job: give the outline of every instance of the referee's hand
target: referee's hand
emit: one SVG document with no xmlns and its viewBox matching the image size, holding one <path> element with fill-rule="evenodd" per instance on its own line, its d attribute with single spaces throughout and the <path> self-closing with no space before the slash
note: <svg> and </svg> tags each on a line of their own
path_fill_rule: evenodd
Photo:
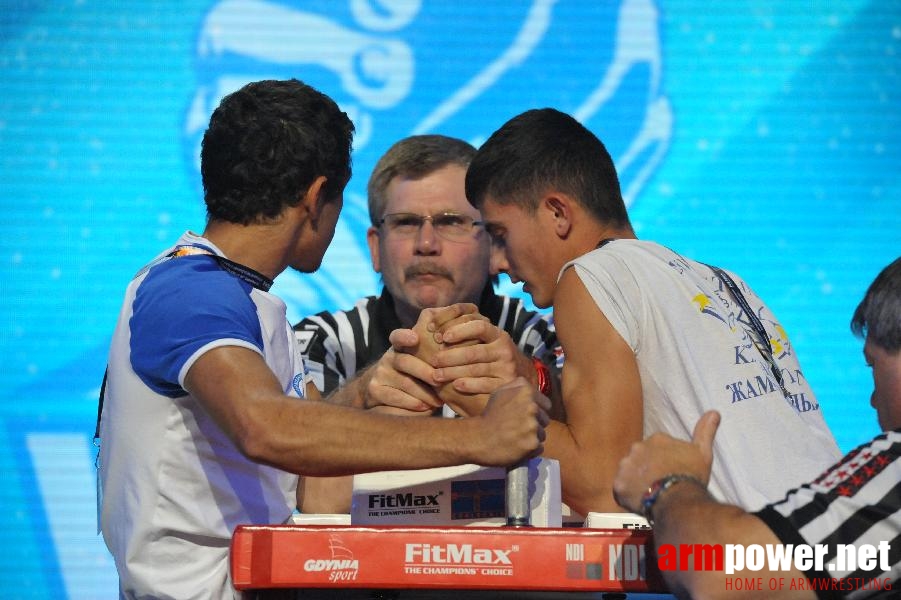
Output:
<svg viewBox="0 0 901 600">
<path fill-rule="evenodd" d="M 642 496 L 655 481 L 672 474 L 681 474 L 693 476 L 706 485 L 709 480 L 713 457 L 713 443 L 720 420 L 720 414 L 715 411 L 707 411 L 696 424 L 691 441 L 679 440 L 662 433 L 657 433 L 642 441 L 633 444 L 628 455 L 621 460 L 613 484 L 614 497 L 619 505 L 633 512 L 640 513 Z"/>
</svg>

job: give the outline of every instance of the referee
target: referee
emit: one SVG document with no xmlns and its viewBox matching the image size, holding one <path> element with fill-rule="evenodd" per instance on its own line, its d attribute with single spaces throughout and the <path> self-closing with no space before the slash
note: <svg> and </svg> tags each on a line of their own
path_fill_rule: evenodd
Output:
<svg viewBox="0 0 901 600">
<path fill-rule="evenodd" d="M 295 332 L 314 384 L 325 397 L 344 385 L 360 386 L 363 391 L 372 377 L 393 378 L 406 398 L 399 404 L 424 415 L 438 412 L 441 405 L 433 388 L 412 377 L 411 373 L 426 372 L 425 365 L 408 366 L 413 357 L 395 355 L 389 337 L 394 330 L 412 328 L 423 309 L 462 303 L 474 303 L 485 319 L 471 343 L 484 344 L 485 376 L 480 385 L 499 385 L 523 375 L 549 397 L 555 393 L 562 356 L 550 316 L 528 310 L 521 299 L 496 294 L 497 271 L 491 267 L 495 249 L 480 220 L 480 214 L 466 199 L 464 188 L 466 170 L 477 149 L 463 140 L 439 135 L 418 135 L 399 140 L 379 159 L 368 182 L 368 203 L 371 225 L 366 234 L 374 270 L 382 275 L 383 289 L 380 295 L 360 298 L 351 309 L 313 314 L 294 325 Z M 306 479 L 299 493 L 298 505 L 304 513 L 350 512 L 351 478 L 328 479 Z M 365 398 L 365 393 L 352 396 Z"/>
</svg>

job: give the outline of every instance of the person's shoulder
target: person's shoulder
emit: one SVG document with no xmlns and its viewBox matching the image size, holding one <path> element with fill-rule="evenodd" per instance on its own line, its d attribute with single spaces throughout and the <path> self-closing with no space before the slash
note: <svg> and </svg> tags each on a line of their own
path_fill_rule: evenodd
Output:
<svg viewBox="0 0 901 600">
<path fill-rule="evenodd" d="M 310 330 L 317 330 L 321 329 L 325 326 L 336 323 L 337 318 L 355 313 L 371 315 L 378 300 L 377 296 L 366 296 L 357 300 L 352 307 L 344 309 L 326 310 L 305 317 L 296 323 L 293 327 L 295 331 Z"/>
<path fill-rule="evenodd" d="M 353 315 L 369 315 L 373 313 L 377 297 L 373 296 L 366 296 L 358 300 L 352 308 L 332 311 L 323 311 L 306 317 L 297 322 L 293 327 L 298 345 L 302 354 L 310 360 L 322 362 L 325 354 L 337 352 L 343 345 L 348 344 L 352 347 L 355 342 L 356 334 L 349 334 L 347 327 L 342 327 L 339 323 L 362 322 L 361 318 L 351 319 Z"/>
<path fill-rule="evenodd" d="M 570 261 L 564 268 L 575 266 L 594 272 L 604 272 L 614 274 L 625 274 L 664 269 L 668 271 L 693 271 L 706 265 L 669 247 L 655 241 L 634 239 L 617 239 L 599 248 L 594 249 Z"/>
<path fill-rule="evenodd" d="M 180 332 L 181 337 L 210 340 L 225 338 L 242 339 L 261 347 L 259 314 L 251 296 L 253 288 L 239 279 L 223 271 L 215 260 L 208 256 L 192 256 L 172 259 L 154 266 L 146 274 L 135 293 L 129 325 L 133 339 L 143 340 L 141 346 L 151 352 L 160 352 L 158 345 L 168 346 L 172 341 L 167 338 L 173 332 Z"/>
<path fill-rule="evenodd" d="M 519 297 L 499 294 L 496 297 L 508 313 L 516 315 L 518 320 L 525 320 L 532 322 L 537 320 L 552 321 L 552 317 L 550 313 L 543 312 L 530 308 L 525 300 Z"/>
<path fill-rule="evenodd" d="M 496 299 L 500 302 L 509 307 L 523 307 L 525 310 L 526 305 L 524 300 L 520 297 L 512 296 L 501 294 L 496 294 Z"/>
<path fill-rule="evenodd" d="M 858 451 L 869 446 L 881 446 L 892 451 L 895 454 L 901 455 L 901 428 L 886 430 L 879 433 L 870 441 L 865 443 L 854 450 Z"/>
<path fill-rule="evenodd" d="M 608 255 L 631 254 L 675 254 L 675 251 L 664 245 L 656 241 L 636 238 L 621 238 L 619 239 L 614 239 L 609 242 L 590 251 L 585 255 L 603 256 Z"/>
<path fill-rule="evenodd" d="M 252 287 L 226 272 L 221 268 L 213 257 L 205 255 L 199 255 L 170 259 L 153 266 L 147 272 L 136 293 L 136 303 L 145 304 L 162 311 L 189 312 L 200 307 L 225 306 L 234 308 L 246 302 L 249 306 Z"/>
<path fill-rule="evenodd" d="M 600 257 L 607 255 L 611 256 L 648 257 L 664 257 L 669 258 L 675 256 L 680 256 L 677 252 L 666 246 L 655 241 L 631 238 L 627 239 L 614 240 L 614 242 L 596 250 L 594 255 Z"/>
<path fill-rule="evenodd" d="M 495 296 L 503 307 L 502 314 L 506 316 L 494 324 L 507 332 L 516 344 L 528 353 L 540 359 L 550 351 L 556 351 L 559 345 L 556 335 L 553 313 L 530 310 L 523 298 L 501 295 Z"/>
<path fill-rule="evenodd" d="M 635 239 L 614 239 L 600 246 L 596 247 L 580 255 L 573 258 L 564 265 L 560 273 L 560 277 L 572 266 L 579 266 L 585 268 L 592 268 L 600 266 L 624 263 L 627 258 L 647 253 L 645 246 L 649 243 Z"/>
</svg>

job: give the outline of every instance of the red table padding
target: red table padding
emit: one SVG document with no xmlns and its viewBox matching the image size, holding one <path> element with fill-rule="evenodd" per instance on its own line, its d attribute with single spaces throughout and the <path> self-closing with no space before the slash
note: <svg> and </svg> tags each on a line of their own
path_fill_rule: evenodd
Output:
<svg viewBox="0 0 901 600">
<path fill-rule="evenodd" d="M 309 588 L 434 589 L 644 592 L 666 592 L 652 550 L 650 532 L 614 529 L 483 527 L 472 527 L 283 525 L 279 526 L 239 526 L 233 536 L 231 550 L 231 576 L 236 589 Z"/>
</svg>

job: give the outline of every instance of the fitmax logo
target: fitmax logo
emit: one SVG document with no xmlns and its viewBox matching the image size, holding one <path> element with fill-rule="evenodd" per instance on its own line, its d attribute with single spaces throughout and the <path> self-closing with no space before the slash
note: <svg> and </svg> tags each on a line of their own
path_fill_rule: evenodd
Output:
<svg viewBox="0 0 901 600">
<path fill-rule="evenodd" d="M 442 494 L 426 495 L 415 495 L 411 493 L 399 493 L 395 494 L 375 494 L 369 495 L 368 504 L 369 509 L 386 508 L 420 507 L 427 506 L 439 506 L 438 497 Z"/>
<path fill-rule="evenodd" d="M 405 563 L 447 564 L 512 565 L 510 555 L 514 549 L 504 550 L 494 548 L 476 548 L 469 544 L 456 545 L 458 544 L 435 545 L 414 543 L 407 543 L 405 553 Z"/>
</svg>

